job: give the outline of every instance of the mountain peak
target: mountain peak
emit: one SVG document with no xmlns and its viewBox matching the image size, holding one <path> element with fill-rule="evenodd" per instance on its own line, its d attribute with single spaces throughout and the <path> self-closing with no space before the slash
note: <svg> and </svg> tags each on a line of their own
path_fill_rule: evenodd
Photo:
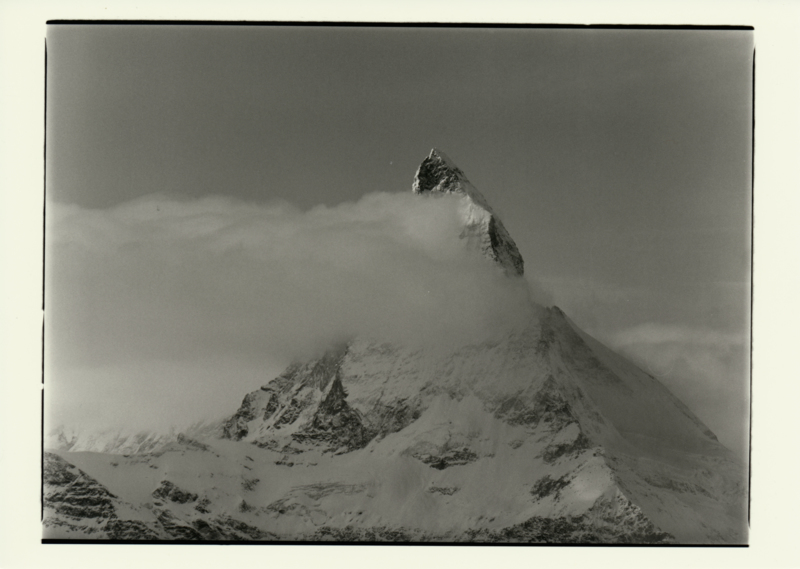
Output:
<svg viewBox="0 0 800 569">
<path fill-rule="evenodd" d="M 478 205 L 490 213 L 494 213 L 483 195 L 471 184 L 462 170 L 443 152 L 437 148 L 433 148 L 417 170 L 412 187 L 412 191 L 417 194 L 423 194 L 427 192 L 436 193 L 456 193 L 466 195 Z"/>
<path fill-rule="evenodd" d="M 444 192 L 451 191 L 460 182 L 468 182 L 462 170 L 443 152 L 437 148 L 433 148 L 421 164 L 416 173 L 412 189 L 413 193 L 423 193 L 427 191 L 436 192 Z"/>
<path fill-rule="evenodd" d="M 479 248 L 485 256 L 496 262 L 510 275 L 522 276 L 524 272 L 524 262 L 515 243 L 485 198 L 469 181 L 462 170 L 441 150 L 433 148 L 417 170 L 411 190 L 416 194 L 457 194 L 463 196 L 466 206 L 463 210 L 464 228 L 461 237 L 466 238 L 470 245 Z"/>
</svg>

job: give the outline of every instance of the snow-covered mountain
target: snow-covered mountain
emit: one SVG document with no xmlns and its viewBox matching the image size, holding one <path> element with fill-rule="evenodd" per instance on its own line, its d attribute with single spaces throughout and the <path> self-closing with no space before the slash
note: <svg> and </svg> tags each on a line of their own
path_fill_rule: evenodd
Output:
<svg viewBox="0 0 800 569">
<path fill-rule="evenodd" d="M 239 409 L 222 423 L 120 455 L 101 447 L 57 446 L 45 459 L 45 538 L 135 539 L 556 542 L 561 543 L 746 543 L 746 480 L 744 468 L 689 409 L 653 378 L 579 329 L 560 309 L 532 305 L 529 325 L 497 339 L 450 349 L 411 348 L 370 338 L 354 338 L 308 361 L 295 363 L 262 388 L 246 395 Z M 524 262 L 511 238 L 484 198 L 444 154 L 434 149 L 415 175 L 413 190 L 427 200 L 440 193 L 456 194 L 462 202 L 463 238 L 504 270 L 508 278 L 520 278 Z M 126 442 L 113 448 L 134 448 Z"/>
<path fill-rule="evenodd" d="M 52 450 L 76 452 L 90 452 L 116 454 L 142 454 L 156 451 L 168 444 L 176 441 L 181 437 L 202 437 L 216 432 L 219 422 L 211 421 L 201 421 L 182 429 L 174 427 L 166 431 L 115 429 L 94 430 L 85 428 L 81 429 L 64 425 L 59 425 L 46 433 L 44 444 L 46 448 Z"/>
<path fill-rule="evenodd" d="M 134 454 L 151 452 L 178 438 L 176 433 L 162 433 L 147 431 L 140 431 L 131 433 L 122 431 L 117 429 L 100 431 L 80 430 L 61 425 L 47 433 L 45 441 L 46 448 L 75 452 L 92 452 L 122 454 Z"/>
</svg>

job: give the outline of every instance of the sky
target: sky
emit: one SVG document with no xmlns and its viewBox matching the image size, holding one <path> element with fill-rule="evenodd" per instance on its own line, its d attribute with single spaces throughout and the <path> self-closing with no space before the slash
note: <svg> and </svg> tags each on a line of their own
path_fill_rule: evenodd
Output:
<svg viewBox="0 0 800 569">
<path fill-rule="evenodd" d="M 433 146 L 449 154 L 499 214 L 525 260 L 526 277 L 540 303 L 559 305 L 577 324 L 660 379 L 739 455 L 744 455 L 749 363 L 750 243 L 753 36 L 746 31 L 168 26 L 58 26 L 47 28 L 47 309 L 46 376 L 52 416 L 89 425 L 178 423 L 228 405 L 233 411 L 245 393 L 273 378 L 290 359 L 318 351 L 335 334 L 366 331 L 430 340 L 477 338 L 518 317 L 521 291 L 484 274 L 450 237 L 452 210 L 421 207 L 409 192 L 416 168 Z"/>
</svg>

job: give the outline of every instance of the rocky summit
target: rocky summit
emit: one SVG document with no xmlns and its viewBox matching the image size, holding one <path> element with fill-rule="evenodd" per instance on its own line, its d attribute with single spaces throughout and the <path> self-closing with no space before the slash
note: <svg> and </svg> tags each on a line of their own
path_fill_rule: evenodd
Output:
<svg viewBox="0 0 800 569">
<path fill-rule="evenodd" d="M 529 325 L 496 340 L 444 350 L 406 347 L 372 338 L 352 338 L 307 361 L 297 362 L 259 389 L 245 395 L 240 406 L 223 421 L 164 440 L 159 447 L 122 445 L 126 452 L 87 452 L 75 439 L 45 454 L 44 499 L 44 537 L 61 539 L 230 540 L 276 541 L 729 544 L 747 543 L 747 489 L 745 469 L 693 413 L 654 378 L 585 333 L 559 308 L 534 305 Z M 463 237 L 514 279 L 523 273 L 522 257 L 485 199 L 444 154 L 435 150 L 421 163 L 412 188 L 424 200 L 441 193 L 457 194 L 463 201 Z"/>
<path fill-rule="evenodd" d="M 508 274 L 521 276 L 524 272 L 524 263 L 515 243 L 500 220 L 481 193 L 470 183 L 462 171 L 440 150 L 434 148 L 421 164 L 415 175 L 412 190 L 416 194 L 430 195 L 453 194 L 462 197 L 463 230 L 461 236 L 469 241 L 473 247 L 479 248 L 485 256 L 497 262 Z"/>
</svg>

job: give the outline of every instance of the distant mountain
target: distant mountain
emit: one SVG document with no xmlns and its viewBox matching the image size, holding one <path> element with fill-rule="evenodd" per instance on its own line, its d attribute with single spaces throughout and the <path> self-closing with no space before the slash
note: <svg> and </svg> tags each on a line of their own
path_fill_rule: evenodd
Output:
<svg viewBox="0 0 800 569">
<path fill-rule="evenodd" d="M 77 452 L 90 452 L 116 454 L 142 454 L 156 451 L 168 444 L 176 441 L 182 436 L 202 437 L 216 432 L 218 428 L 218 422 L 198 422 L 182 430 L 173 428 L 165 432 L 145 430 L 134 431 L 119 429 L 107 429 L 98 431 L 89 429 L 81 429 L 60 425 L 50 430 L 45 437 L 44 444 L 46 449 L 51 450 Z"/>
<path fill-rule="evenodd" d="M 528 326 L 501 339 L 451 349 L 411 348 L 367 338 L 354 338 L 309 361 L 297 362 L 260 389 L 246 395 L 239 409 L 219 424 L 168 440 L 137 438 L 109 446 L 62 446 L 46 460 L 45 493 L 45 537 L 116 539 L 290 540 L 579 543 L 743 543 L 747 542 L 745 469 L 704 424 L 659 382 L 579 329 L 561 310 L 534 305 Z M 413 189 L 423 199 L 446 193 L 460 197 L 466 246 L 478 248 L 512 279 L 523 275 L 523 261 L 511 237 L 484 198 L 444 154 L 434 149 L 416 173 Z M 139 448 L 126 456 L 109 454 L 121 449 Z M 76 500 L 75 492 L 93 496 L 89 501 Z M 63 483 L 75 475 L 83 484 Z"/>
<path fill-rule="evenodd" d="M 96 432 L 89 430 L 78 430 L 69 428 L 62 425 L 48 433 L 45 442 L 45 448 L 65 451 L 80 452 L 92 452 L 122 454 L 134 454 L 151 452 L 176 439 L 177 434 L 168 434 L 146 431 L 142 431 L 134 433 L 126 433 L 119 430 L 108 430 Z"/>
</svg>

